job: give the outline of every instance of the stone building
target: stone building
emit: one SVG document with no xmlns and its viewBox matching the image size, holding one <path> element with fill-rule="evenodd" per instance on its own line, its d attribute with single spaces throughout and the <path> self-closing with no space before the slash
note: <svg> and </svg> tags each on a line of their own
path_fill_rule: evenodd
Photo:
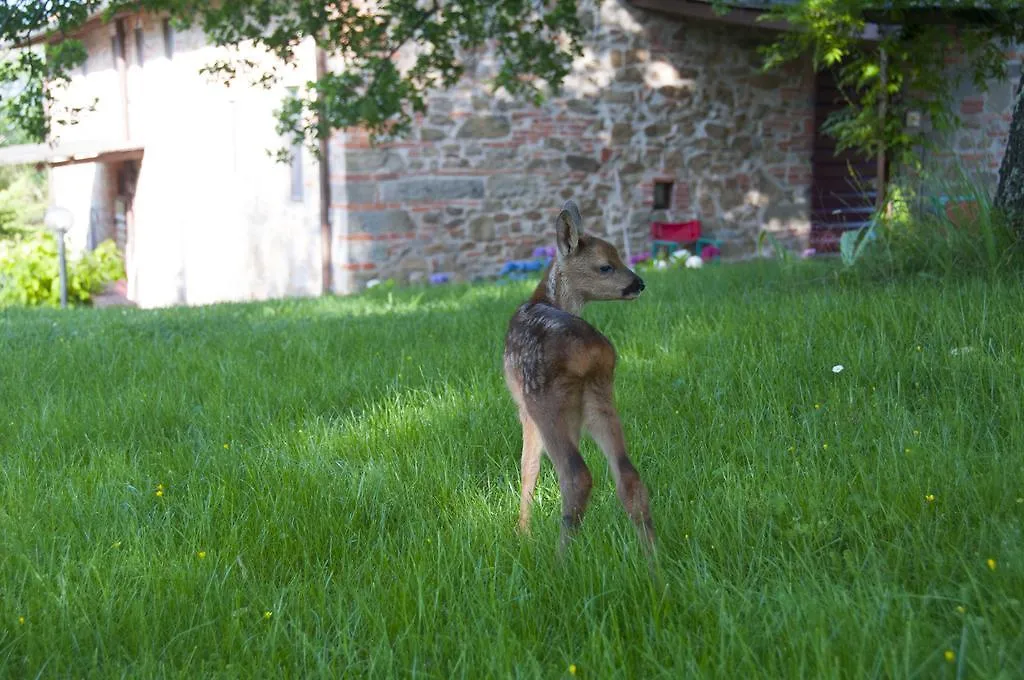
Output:
<svg viewBox="0 0 1024 680">
<path fill-rule="evenodd" d="M 489 54 L 478 55 L 458 87 L 435 93 L 409 139 L 373 148 L 359 131 L 341 131 L 332 138 L 328 155 L 331 281 L 335 293 L 357 291 L 373 278 L 416 282 L 442 271 L 464 280 L 495 275 L 503 263 L 552 242 L 552 220 L 562 200 L 572 197 L 581 205 L 586 227 L 633 254 L 648 249 L 651 221 L 700 219 L 704 231 L 723 241 L 726 257 L 753 254 L 759 233 L 767 229 L 793 248 L 828 247 L 842 229 L 864 222 L 873 204 L 876 164 L 837 155 L 819 127 L 827 112 L 839 104 L 833 82 L 806 62 L 763 74 L 758 48 L 785 27 L 754 23 L 756 0 L 737 0 L 731 13 L 720 17 L 698 0 L 580 0 L 586 49 L 564 84 L 562 95 L 538 107 L 489 93 L 484 82 L 494 67 Z M 315 76 L 313 45 L 305 44 L 296 67 L 271 91 L 212 83 L 199 74 L 201 66 L 225 55 L 197 30 L 177 34 L 158 16 L 124 16 L 107 25 L 94 18 L 81 32 L 90 56 L 64 97 L 71 103 L 98 98 L 98 106 L 77 124 L 56 130 L 57 145 L 0 151 L 0 160 L 31 159 L 52 165 L 52 199 L 77 214 L 73 245 L 84 248 L 111 236 L 126 250 L 130 298 L 145 307 L 321 293 L 321 188 L 317 163 L 300 149 L 290 166 L 276 163 L 265 152 L 282 142 L 274 133 L 273 111 L 289 91 Z M 998 167 L 1009 123 L 1012 85 L 1000 83 L 985 97 L 963 92 L 968 125 L 950 151 L 975 167 Z M 655 187 L 668 201 L 656 206 Z"/>
</svg>

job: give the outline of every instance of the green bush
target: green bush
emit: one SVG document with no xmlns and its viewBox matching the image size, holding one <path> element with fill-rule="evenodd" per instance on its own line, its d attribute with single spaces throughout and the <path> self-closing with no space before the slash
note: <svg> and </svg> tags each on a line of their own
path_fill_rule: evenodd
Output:
<svg viewBox="0 0 1024 680">
<path fill-rule="evenodd" d="M 44 173 L 27 166 L 0 167 L 0 238 L 21 234 L 34 229 L 41 228 L 46 207 L 46 177 Z"/>
<path fill-rule="evenodd" d="M 59 269 L 56 237 L 46 230 L 35 230 L 23 236 L 16 236 L 0 243 L 0 307 L 16 305 L 27 306 L 58 306 L 60 301 Z M 77 259 L 68 261 L 68 303 L 72 305 L 89 303 L 93 294 L 99 292 L 105 284 L 125 276 L 123 257 L 112 240 L 106 240 L 96 248 Z"/>
<path fill-rule="evenodd" d="M 953 178 L 937 182 L 927 190 L 914 191 L 910 185 L 895 185 L 890 190 L 889 211 L 877 217 L 873 227 L 844 235 L 843 261 L 852 272 L 876 278 L 893 278 L 911 275 L 949 278 L 962 276 L 993 275 L 1007 269 L 1024 265 L 1024 252 L 1016 232 L 993 205 L 989 189 L 983 182 L 958 170 Z"/>
</svg>

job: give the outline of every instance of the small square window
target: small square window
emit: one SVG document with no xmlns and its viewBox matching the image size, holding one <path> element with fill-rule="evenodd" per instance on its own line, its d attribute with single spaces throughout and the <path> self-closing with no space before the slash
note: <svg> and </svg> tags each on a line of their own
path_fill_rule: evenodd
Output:
<svg viewBox="0 0 1024 680">
<path fill-rule="evenodd" d="M 671 202 L 671 198 L 673 183 L 664 181 L 656 181 L 654 185 L 653 208 L 659 210 L 669 209 Z"/>
<path fill-rule="evenodd" d="M 162 22 L 162 29 L 165 55 L 167 59 L 171 59 L 173 57 L 175 45 L 174 44 L 174 31 L 170 19 L 165 18 Z"/>
<path fill-rule="evenodd" d="M 143 27 L 141 25 L 137 25 L 134 30 L 135 43 L 136 47 L 136 59 L 138 65 L 143 66 L 144 64 L 145 39 Z"/>
</svg>

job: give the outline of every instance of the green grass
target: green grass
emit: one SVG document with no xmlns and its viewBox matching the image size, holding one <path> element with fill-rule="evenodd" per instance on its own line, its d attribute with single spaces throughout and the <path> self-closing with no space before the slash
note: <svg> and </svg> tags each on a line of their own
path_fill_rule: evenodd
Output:
<svg viewBox="0 0 1024 680">
<path fill-rule="evenodd" d="M 1018 279 L 907 282 L 865 286 L 835 283 L 828 266 L 753 264 L 651 274 L 641 301 L 593 305 L 584 312 L 618 347 L 617 397 L 635 463 L 649 486 L 660 545 L 653 577 L 617 500 L 601 454 L 588 440 L 583 451 L 595 475 L 595 491 L 582 531 L 563 561 L 556 554 L 560 497 L 551 467 L 544 462 L 531 538 L 517 535 L 519 424 L 499 370 L 505 323 L 528 286 L 463 287 L 179 310 L 7 311 L 0 318 L 0 674 L 9 677 L 566 677 L 571 663 L 583 678 L 712 677 L 1021 677 L 1024 672 L 1024 408 L 1024 288 Z"/>
</svg>

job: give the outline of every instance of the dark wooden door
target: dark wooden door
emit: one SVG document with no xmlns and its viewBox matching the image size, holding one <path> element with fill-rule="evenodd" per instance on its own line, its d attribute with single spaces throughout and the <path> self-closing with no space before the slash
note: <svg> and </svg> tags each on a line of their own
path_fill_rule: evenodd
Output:
<svg viewBox="0 0 1024 680">
<path fill-rule="evenodd" d="M 821 252 L 833 252 L 838 250 L 840 237 L 844 231 L 868 225 L 875 206 L 878 168 L 876 159 L 868 159 L 861 154 L 848 151 L 837 153 L 835 140 L 822 129 L 829 115 L 848 105 L 837 85 L 833 71 L 822 71 L 817 74 L 815 89 L 815 136 L 812 157 L 811 216 L 810 246 Z"/>
</svg>

